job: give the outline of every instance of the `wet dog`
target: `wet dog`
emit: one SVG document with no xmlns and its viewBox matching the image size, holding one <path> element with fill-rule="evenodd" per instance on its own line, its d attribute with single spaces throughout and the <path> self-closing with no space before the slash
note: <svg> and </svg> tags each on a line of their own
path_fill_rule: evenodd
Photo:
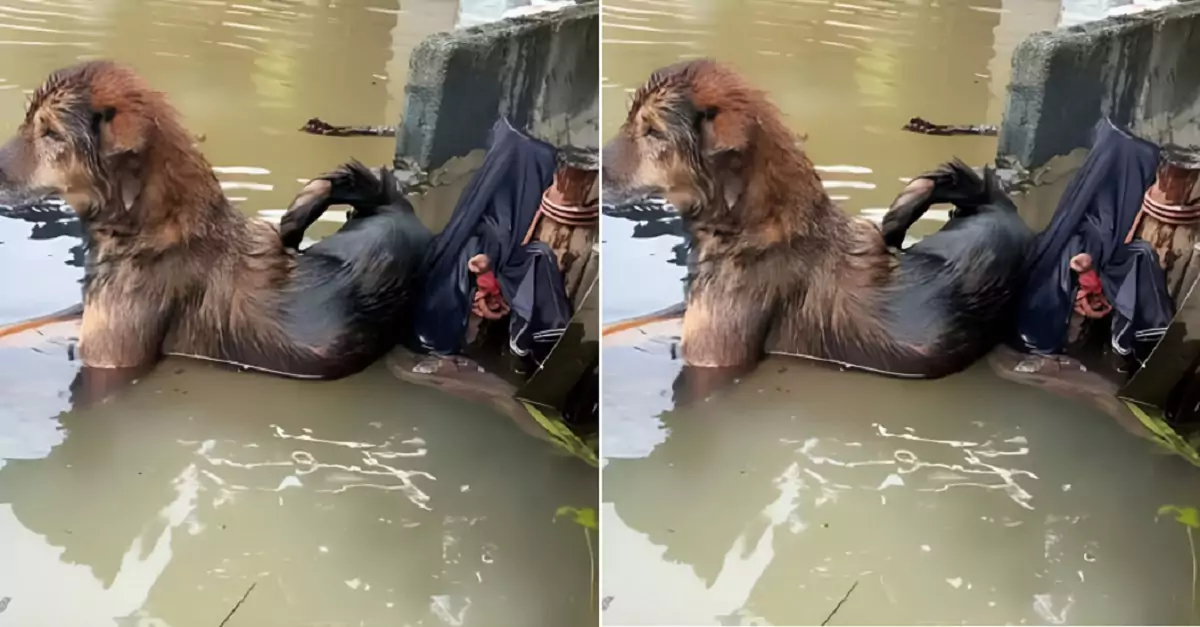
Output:
<svg viewBox="0 0 1200 627">
<path fill-rule="evenodd" d="M 0 148 L 0 188 L 8 205 L 54 195 L 63 198 L 79 216 L 88 245 L 78 354 L 86 369 L 146 369 L 165 355 L 184 355 L 292 377 L 332 379 L 358 372 L 384 354 L 403 335 L 401 321 L 420 270 L 421 259 L 432 237 L 387 171 L 377 174 L 354 162 L 309 183 L 289 208 L 280 228 L 242 215 L 228 203 L 212 170 L 168 101 L 130 70 L 108 61 L 87 62 L 56 72 L 34 93 L 17 135 Z M 336 233 L 301 252 L 296 252 L 305 230 L 332 203 L 353 206 L 346 224 Z"/>
<path fill-rule="evenodd" d="M 999 341 L 1011 323 L 1014 299 L 1022 286 L 1021 265 L 1033 236 L 989 169 L 982 177 L 960 162 L 951 162 L 913 181 L 893 203 L 881 226 L 842 213 L 825 193 L 815 168 L 770 100 L 731 69 L 708 59 L 664 67 L 636 92 L 627 119 L 603 151 L 603 203 L 614 207 L 665 198 L 682 214 L 692 241 L 689 287 L 683 324 L 682 355 L 687 366 L 743 370 L 768 353 L 802 356 L 896 376 L 935 378 L 959 371 L 978 359 Z M 931 205 L 954 203 L 952 219 L 938 232 L 899 252 L 907 230 Z"/>
</svg>

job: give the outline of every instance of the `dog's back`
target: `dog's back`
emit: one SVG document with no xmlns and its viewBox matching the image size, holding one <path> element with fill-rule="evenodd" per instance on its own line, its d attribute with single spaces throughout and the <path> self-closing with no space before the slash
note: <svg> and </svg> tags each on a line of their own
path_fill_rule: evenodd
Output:
<svg viewBox="0 0 1200 627">
<path fill-rule="evenodd" d="M 1022 265 L 1034 235 L 1018 214 L 1016 206 L 1000 186 L 989 168 L 982 177 L 960 162 L 951 162 L 942 167 L 950 176 L 935 177 L 929 204 L 944 202 L 955 204 L 953 216 L 943 228 L 899 253 L 899 271 L 888 291 L 888 322 L 894 338 L 906 344 L 919 347 L 934 357 L 926 360 L 915 354 L 911 366 L 925 376 L 938 376 L 960 370 L 981 357 L 1001 338 L 1012 321 L 1014 302 L 1023 285 Z"/>
<path fill-rule="evenodd" d="M 348 204 L 353 209 L 346 224 L 338 232 L 314 244 L 298 255 L 296 268 L 281 304 L 284 328 L 293 340 L 314 345 L 319 353 L 337 357 L 321 364 L 320 375 L 331 376 L 356 371 L 380 357 L 400 339 L 413 293 L 421 275 L 423 256 L 433 237 L 386 168 L 378 176 L 354 161 L 324 179 L 333 183 L 323 205 Z"/>
<path fill-rule="evenodd" d="M 401 338 L 412 293 L 420 280 L 422 259 L 432 237 L 388 172 L 377 175 L 355 161 L 313 182 L 296 199 L 282 221 L 280 234 L 265 228 L 260 236 L 265 247 L 298 246 L 306 229 L 331 205 L 348 204 L 353 208 L 344 227 L 290 258 L 289 267 L 266 289 L 235 291 L 229 295 L 230 315 L 218 317 L 198 306 L 182 317 L 187 330 L 176 334 L 168 352 L 203 358 L 287 376 L 329 379 L 357 372 L 386 353 Z"/>
</svg>

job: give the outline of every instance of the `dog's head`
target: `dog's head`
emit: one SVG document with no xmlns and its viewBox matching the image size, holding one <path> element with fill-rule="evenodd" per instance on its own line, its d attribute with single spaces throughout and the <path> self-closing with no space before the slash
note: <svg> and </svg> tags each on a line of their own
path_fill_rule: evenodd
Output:
<svg viewBox="0 0 1200 627">
<path fill-rule="evenodd" d="M 130 70 L 107 61 L 92 61 L 54 72 L 32 96 L 23 122 L 14 136 L 0 148 L 0 201 L 12 204 L 35 201 L 50 196 L 61 197 L 84 218 L 101 207 L 113 205 L 129 207 L 139 194 L 137 178 L 126 173 L 133 173 L 159 123 L 155 111 L 165 111 L 165 101 Z"/>
<path fill-rule="evenodd" d="M 695 217 L 710 209 L 734 209 L 745 190 L 744 166 L 752 156 L 763 118 L 773 116 L 764 94 L 753 88 L 733 70 L 710 60 L 696 60 L 661 68 L 636 92 L 628 115 L 615 137 L 605 145 L 603 155 L 603 203 L 615 207 L 642 203 L 654 198 L 666 199 L 685 216 Z"/>
</svg>

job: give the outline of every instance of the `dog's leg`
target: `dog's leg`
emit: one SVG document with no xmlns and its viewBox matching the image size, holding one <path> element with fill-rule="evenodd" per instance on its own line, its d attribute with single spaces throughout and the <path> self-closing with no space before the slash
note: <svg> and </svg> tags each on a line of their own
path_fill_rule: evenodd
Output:
<svg viewBox="0 0 1200 627">
<path fill-rule="evenodd" d="M 153 370 L 155 363 L 150 363 L 136 368 L 93 368 L 85 367 L 81 368 L 69 388 L 70 401 L 74 409 L 82 409 L 106 399 L 130 385 L 138 379 Z"/>
<path fill-rule="evenodd" d="M 740 366 L 725 368 L 704 368 L 685 366 L 680 372 L 673 385 L 673 400 L 677 408 L 706 399 L 715 393 L 735 383 L 737 379 L 753 371 L 757 364 L 745 364 Z"/>
<path fill-rule="evenodd" d="M 331 204 L 331 193 L 334 185 L 328 180 L 321 178 L 310 181 L 294 199 L 281 219 L 280 226 L 280 234 L 285 248 L 298 249 L 306 231 L 328 208 Z"/>
<path fill-rule="evenodd" d="M 685 365 L 673 385 L 673 397 L 677 405 L 683 405 L 704 399 L 733 383 L 736 379 L 754 370 L 765 348 L 764 344 L 774 313 L 774 305 L 770 299 L 756 297 L 750 289 L 743 292 L 715 292 L 708 286 L 692 289 L 684 318 L 682 342 L 682 357 Z"/>
<path fill-rule="evenodd" d="M 755 294 L 749 290 L 735 292 L 717 291 L 707 287 L 698 289 L 693 287 L 684 317 L 682 336 L 682 355 L 685 365 L 703 368 L 733 368 L 757 363 L 764 351 L 764 342 L 773 317 L 775 305 L 772 299 Z"/>
<path fill-rule="evenodd" d="M 882 230 L 885 243 L 889 248 L 901 248 L 908 230 L 933 205 L 933 196 L 936 182 L 929 178 L 917 178 L 912 180 L 890 206 L 882 221 Z"/>
<path fill-rule="evenodd" d="M 106 308 L 91 303 L 85 304 L 78 353 L 83 366 L 71 387 L 71 399 L 74 406 L 81 407 L 100 401 L 119 391 L 152 370 L 160 358 L 165 331 L 165 317 L 147 307 Z"/>
<path fill-rule="evenodd" d="M 113 369 L 140 368 L 159 361 L 166 332 L 166 322 L 169 318 L 168 313 L 160 310 L 158 302 L 143 302 L 135 300 L 136 296 L 127 294 L 117 294 L 106 298 L 88 299 L 85 303 L 78 352 L 83 365 L 90 368 Z M 110 306 L 113 301 L 120 304 Z"/>
<path fill-rule="evenodd" d="M 959 216 L 988 203 L 1011 202 L 1000 187 L 993 170 L 987 167 L 982 176 L 960 160 L 956 159 L 943 164 L 933 171 L 924 174 L 910 182 L 893 202 L 882 221 L 882 231 L 886 245 L 893 248 L 900 248 L 909 228 L 933 205 L 947 203 L 955 205 L 953 216 Z"/>
<path fill-rule="evenodd" d="M 368 215 L 381 207 L 399 204 L 411 210 L 411 206 L 403 195 L 403 191 L 389 169 L 381 168 L 376 173 L 357 161 L 350 161 L 335 170 L 309 182 L 291 203 L 280 222 L 280 234 L 286 248 L 298 249 L 306 230 L 332 205 L 346 204 L 353 207 L 348 221 L 353 221 L 357 216 Z"/>
</svg>

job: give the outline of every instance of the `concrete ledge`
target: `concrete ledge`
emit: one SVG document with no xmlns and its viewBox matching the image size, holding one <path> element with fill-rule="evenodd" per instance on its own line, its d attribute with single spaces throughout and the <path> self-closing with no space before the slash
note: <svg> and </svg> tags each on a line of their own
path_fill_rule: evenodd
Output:
<svg viewBox="0 0 1200 627">
<path fill-rule="evenodd" d="M 598 149 L 599 9 L 595 0 L 559 11 L 491 23 L 457 31 L 435 34 L 422 41 L 412 53 L 402 121 L 397 134 L 396 157 L 407 159 L 428 170 L 439 167 L 449 159 L 485 146 L 489 131 L 498 115 L 506 115 L 515 127 L 558 146 L 568 145 Z"/>
<path fill-rule="evenodd" d="M 1049 159 L 1089 145 L 1089 134 L 1096 122 L 1105 115 L 1137 135 L 1161 145 L 1200 145 L 1200 0 L 1192 0 L 1163 10 L 1126 17 L 1110 18 L 1074 27 L 1034 34 L 1019 45 L 1013 54 L 1011 83 L 999 140 L 998 155 L 1010 158 L 1030 169 L 1044 165 Z"/>
</svg>

